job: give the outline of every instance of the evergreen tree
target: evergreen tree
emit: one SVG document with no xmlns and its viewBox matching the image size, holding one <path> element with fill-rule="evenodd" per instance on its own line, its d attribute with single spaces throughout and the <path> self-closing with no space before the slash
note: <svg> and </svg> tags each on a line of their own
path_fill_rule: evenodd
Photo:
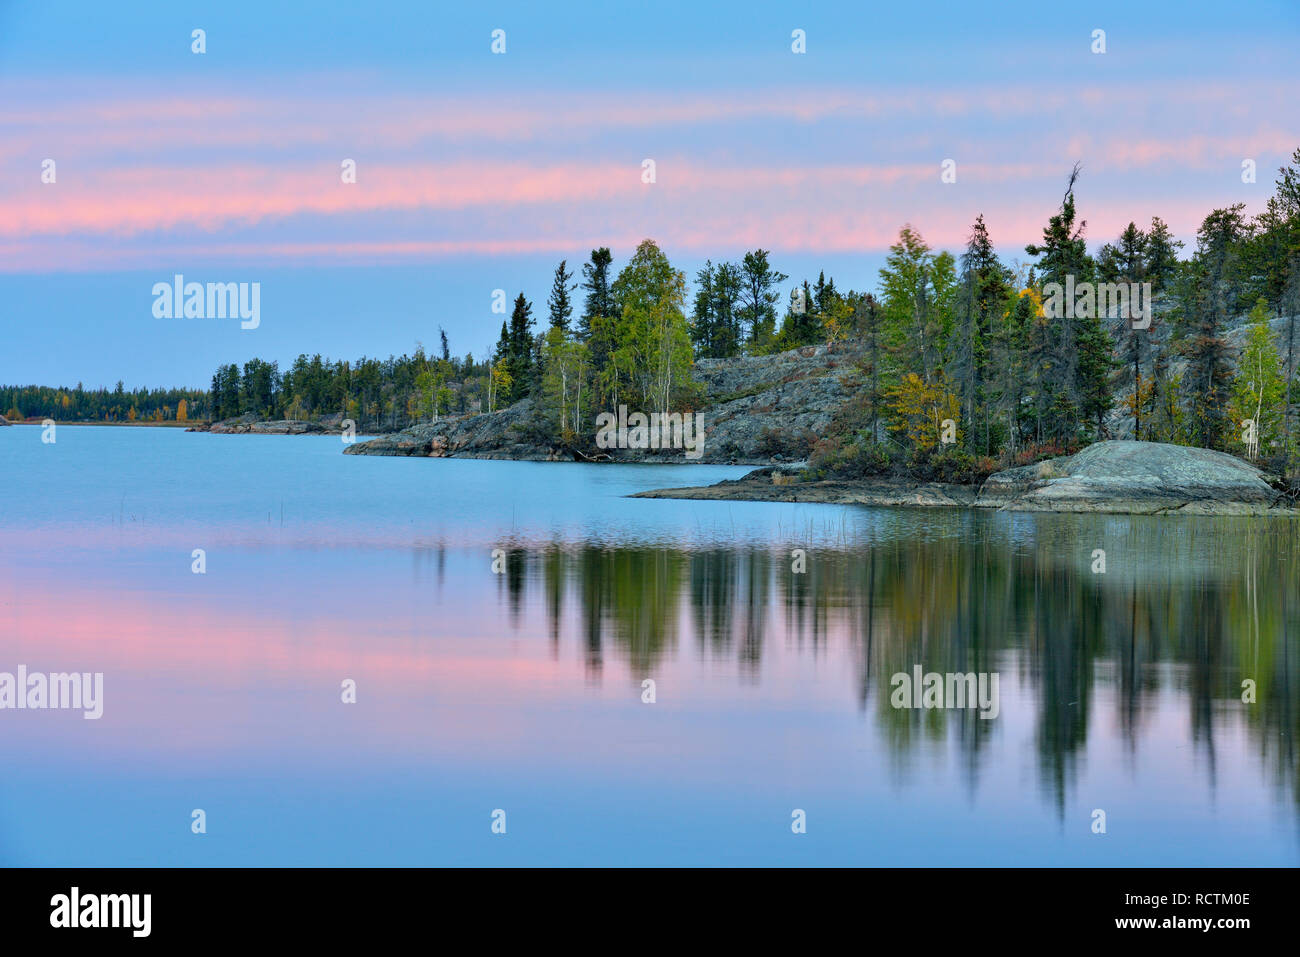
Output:
<svg viewBox="0 0 1300 957">
<path fill-rule="evenodd" d="M 1146 232 L 1145 265 L 1146 281 L 1152 282 L 1152 293 L 1160 293 L 1172 282 L 1176 275 L 1178 268 L 1177 250 L 1183 248 L 1183 242 L 1173 238 L 1167 225 L 1158 217 L 1152 217 L 1150 229 Z"/>
<path fill-rule="evenodd" d="M 535 369 L 534 354 L 532 307 L 521 292 L 515 300 L 509 326 L 507 367 L 513 383 L 509 399 L 512 404 L 527 395 Z"/>
<path fill-rule="evenodd" d="M 590 261 L 583 266 L 583 281 L 580 287 L 585 291 L 584 308 L 580 323 L 580 337 L 586 339 L 590 337 L 592 321 L 597 317 L 616 318 L 618 312 L 611 289 L 609 271 L 612 261 L 612 254 L 608 246 L 592 250 Z"/>
<path fill-rule="evenodd" d="M 714 350 L 717 334 L 715 312 L 715 297 L 714 286 L 715 268 L 710 259 L 697 273 L 696 280 L 697 287 L 690 328 L 690 333 L 697 357 L 706 358 L 717 357 Z"/>
<path fill-rule="evenodd" d="M 769 348 L 775 336 L 776 311 L 774 306 L 781 296 L 777 287 L 789 277 L 770 266 L 767 250 L 759 249 L 745 254 L 740 267 L 741 283 L 738 316 L 743 327 L 748 327 L 748 340 L 750 351 L 758 353 Z"/>
<path fill-rule="evenodd" d="M 1025 398 L 1030 393 L 1031 381 L 1029 366 L 1029 335 L 1037 318 L 1036 298 L 1032 290 L 1026 288 L 1014 297 L 1001 321 L 997 323 L 992 345 L 994 380 L 993 388 L 997 412 L 1005 418 L 1008 447 L 1012 453 L 1018 448 L 1025 429 L 1024 414 Z"/>
<path fill-rule="evenodd" d="M 1085 320 L 1078 312 L 1096 312 L 1094 299 L 1093 309 L 1051 309 L 1047 318 L 1051 347 L 1045 358 L 1044 380 L 1052 402 L 1042 410 L 1046 434 L 1051 438 L 1073 439 L 1082 423 L 1084 396 L 1089 396 L 1088 407 L 1093 410 L 1101 406 L 1102 384 L 1095 378 L 1108 368 L 1098 352 L 1102 344 L 1094 329 L 1081 327 Z M 1086 221 L 1076 222 L 1076 209 L 1073 189 L 1079 174 L 1077 164 L 1071 173 L 1061 207 L 1044 229 L 1042 243 L 1026 245 L 1026 253 L 1040 257 L 1037 267 L 1042 284 L 1057 283 L 1065 290 L 1093 280 L 1094 265 L 1087 252 L 1084 236 Z M 1085 346 L 1091 351 L 1081 369 L 1082 350 Z"/>
<path fill-rule="evenodd" d="M 1198 231 L 1198 244 L 1189 275 L 1190 287 L 1184 299 L 1188 332 L 1184 346 L 1188 367 L 1183 379 L 1183 387 L 1191 411 L 1191 438 L 1199 446 L 1217 449 L 1223 446 L 1228 427 L 1228 409 L 1231 374 L 1231 349 L 1222 334 L 1240 294 L 1240 248 L 1245 232 L 1243 215 L 1244 203 L 1210 212 Z"/>
<path fill-rule="evenodd" d="M 492 355 L 492 363 L 494 366 L 497 362 L 509 360 L 511 353 L 511 340 L 507 324 L 504 320 L 501 327 L 500 334 Z"/>
<path fill-rule="evenodd" d="M 731 357 L 739 354 L 742 337 L 740 305 L 741 301 L 742 279 L 740 268 L 732 263 L 722 262 L 717 267 L 713 283 L 713 324 L 712 355 L 716 357 Z"/>
<path fill-rule="evenodd" d="M 935 256 L 920 235 L 908 224 L 900 230 L 899 241 L 891 246 L 885 265 L 879 272 L 885 326 L 890 345 L 899 367 L 917 371 L 924 383 L 930 383 L 936 378 L 950 332 L 952 300 L 956 286 L 955 261 L 946 251 Z"/>
<path fill-rule="evenodd" d="M 868 432 L 873 442 L 880 442 L 880 408 L 885 389 L 888 385 L 886 362 L 886 341 L 883 309 L 871 293 L 853 297 L 854 325 L 861 341 L 863 352 L 861 367 L 864 384 L 863 400 L 867 410 L 866 423 Z"/>
<path fill-rule="evenodd" d="M 1116 245 L 1105 245 L 1098 257 L 1098 273 L 1102 282 L 1117 283 L 1131 289 L 1131 284 L 1147 281 L 1147 236 L 1131 221 L 1121 235 Z M 1140 440 L 1142 436 L 1142 417 L 1144 388 L 1142 367 L 1151 330 L 1139 327 L 1134 321 L 1133 302 L 1129 301 L 1129 314 L 1116 316 L 1118 352 L 1126 376 L 1131 371 L 1131 385 L 1134 398 L 1131 406 L 1134 416 L 1134 438 Z"/>
<path fill-rule="evenodd" d="M 992 442 L 990 415 L 987 401 L 990 382 L 990 349 L 997 321 L 1004 315 L 1007 306 L 1009 273 L 997 258 L 981 214 L 973 225 L 970 238 L 962 257 L 954 334 L 952 338 L 952 360 L 949 364 L 948 375 L 957 390 L 964 426 L 962 430 L 967 450 L 989 454 Z"/>
<path fill-rule="evenodd" d="M 1111 377 L 1117 363 L 1114 358 L 1111 338 L 1097 310 L 1093 310 L 1091 315 L 1078 320 L 1076 340 L 1079 351 L 1076 380 L 1079 397 L 1079 411 L 1083 421 L 1091 425 L 1096 439 L 1109 438 L 1109 433 L 1105 425 L 1105 418 L 1113 403 Z"/>
<path fill-rule="evenodd" d="M 577 287 L 569 284 L 574 274 L 566 271 L 567 260 L 561 260 L 555 271 L 552 288 L 548 301 L 550 327 L 559 329 L 567 334 L 569 330 L 569 320 L 573 310 L 570 298 L 570 292 Z"/>
</svg>

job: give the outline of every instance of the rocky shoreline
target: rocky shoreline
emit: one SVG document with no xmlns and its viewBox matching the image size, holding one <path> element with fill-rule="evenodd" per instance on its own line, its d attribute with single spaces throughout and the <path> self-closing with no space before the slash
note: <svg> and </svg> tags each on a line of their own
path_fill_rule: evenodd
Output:
<svg viewBox="0 0 1300 957">
<path fill-rule="evenodd" d="M 1295 505 L 1260 470 L 1225 453 L 1159 443 L 1106 440 L 1074 454 L 996 473 L 979 485 L 960 485 L 886 478 L 851 481 L 799 481 L 797 473 L 774 467 L 761 468 L 743 477 L 709 486 L 648 491 L 633 497 L 734 501 L 758 501 L 897 506 L 990 508 L 1011 511 L 1135 514 L 1262 515 L 1300 516 Z"/>
<path fill-rule="evenodd" d="M 283 435 L 320 434 L 343 435 L 342 416 L 334 416 L 315 421 L 287 419 L 283 420 L 262 420 L 250 413 L 241 416 L 212 423 L 201 423 L 185 430 L 191 432 L 209 432 L 213 434 L 250 434 Z"/>
<path fill-rule="evenodd" d="M 596 461 L 620 463 L 760 465 L 743 478 L 705 487 L 670 488 L 640 493 L 637 497 L 732 501 L 772 501 L 907 507 L 958 507 L 1029 511 L 1133 514 L 1296 515 L 1297 503 L 1274 478 L 1230 454 L 1153 442 L 1103 441 L 1072 455 L 996 472 L 979 484 L 956 484 L 910 479 L 905 473 L 858 480 L 803 481 L 795 467 L 806 458 L 815 440 L 831 429 L 833 417 L 855 391 L 856 354 L 843 344 L 799 348 L 779 355 L 698 361 L 695 372 L 702 386 L 705 439 L 701 456 L 687 459 L 682 449 L 574 449 L 557 444 L 538 427 L 543 415 L 531 398 L 499 411 L 451 416 L 345 446 L 345 454 L 528 461 Z M 251 414 L 191 429 L 219 434 L 343 434 L 341 415 L 336 414 L 317 421 L 289 420 L 261 421 Z"/>
<path fill-rule="evenodd" d="M 418 425 L 349 447 L 346 454 L 552 461 L 604 461 L 624 463 L 769 465 L 796 462 L 806 457 L 814 440 L 828 430 L 835 412 L 850 395 L 857 356 L 851 347 L 843 344 L 808 346 L 775 355 L 698 360 L 694 371 L 705 392 L 702 404 L 706 437 L 700 457 L 688 460 L 681 449 L 652 450 L 622 449 L 583 453 L 559 446 L 537 433 L 538 409 L 530 398 L 496 412 L 447 417 L 438 422 Z"/>
</svg>

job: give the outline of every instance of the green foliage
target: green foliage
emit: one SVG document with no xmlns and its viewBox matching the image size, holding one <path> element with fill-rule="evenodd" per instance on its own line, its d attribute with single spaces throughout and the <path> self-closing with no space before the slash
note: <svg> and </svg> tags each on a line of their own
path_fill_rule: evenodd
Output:
<svg viewBox="0 0 1300 957">
<path fill-rule="evenodd" d="M 363 427 L 395 427 L 483 408 L 500 409 L 529 395 L 537 400 L 543 432 L 577 444 L 594 429 L 594 414 L 625 404 L 647 411 L 687 411 L 704 400 L 692 373 L 693 359 L 770 354 L 827 342 L 850 358 L 853 374 L 842 379 L 853 390 L 812 455 L 820 469 L 868 470 L 884 458 L 883 443 L 894 448 L 893 467 L 925 461 L 944 474 L 978 474 L 983 461 L 1018 461 L 1028 450 L 1069 447 L 1108 436 L 1116 404 L 1133 418 L 1137 438 L 1243 450 L 1238 424 L 1247 417 L 1258 420 L 1262 455 L 1294 456 L 1300 335 L 1300 153 L 1297 149 L 1263 212 L 1250 219 L 1240 204 L 1212 211 L 1201 225 L 1192 257 L 1180 262 L 1181 244 L 1158 216 L 1143 230 L 1133 221 L 1090 258 L 1074 192 L 1077 166 L 1039 241 L 1024 247 L 1035 263 L 1010 270 L 997 255 L 981 214 L 960 257 L 930 248 L 918 231 L 906 224 L 889 250 L 875 294 L 839 288 L 824 272 L 789 289 L 766 249 L 750 250 L 737 262 L 708 262 L 696 273 L 687 322 L 687 280 L 653 241 L 645 240 L 616 276 L 609 247 L 593 249 L 577 287 L 565 259 L 553 271 L 544 334 L 535 335 L 530 301 L 519 293 L 489 362 L 452 359 L 443 335 L 439 359 L 416 355 L 339 363 L 300 355 L 287 372 L 261 358 L 217 368 L 208 391 L 118 392 L 5 387 L 0 404 L 15 414 L 118 419 L 175 415 L 183 397 L 189 417 L 349 415 Z M 1050 283 L 1076 286 L 1096 282 L 1149 283 L 1159 298 L 1158 328 L 1111 322 L 1097 310 L 1044 311 L 1044 288 Z M 1237 372 L 1225 332 L 1249 304 L 1252 327 Z M 796 456 L 804 444 L 769 429 L 762 446 L 772 454 Z M 944 419 L 955 421 L 956 450 L 939 441 Z M 1277 343 L 1267 332 L 1268 317 L 1282 319 Z M 582 289 L 580 320 L 571 322 L 577 288 Z M 761 391 L 755 387 L 712 400 L 722 402 Z"/>
<path fill-rule="evenodd" d="M 811 455 L 817 440 L 816 435 L 806 429 L 796 433 L 786 429 L 771 427 L 761 433 L 757 445 L 758 453 L 762 456 L 773 458 L 778 457 L 791 460 L 805 460 Z"/>
<path fill-rule="evenodd" d="M 187 420 L 206 418 L 211 395 L 199 389 L 167 388 L 126 390 L 120 381 L 114 389 L 100 388 L 87 390 L 80 382 L 74 387 L 63 387 L 0 385 L 0 412 L 12 421 L 20 421 L 25 418 L 52 419 L 59 421 L 100 421 L 121 422 L 130 420 L 130 411 L 135 410 L 137 419 L 155 421 L 177 420 L 183 402 Z"/>
<path fill-rule="evenodd" d="M 1269 309 L 1262 296 L 1250 314 L 1250 329 L 1232 385 L 1231 419 L 1241 433 L 1234 445 L 1252 459 L 1280 452 L 1284 383 L 1277 350 L 1269 324 Z"/>
<path fill-rule="evenodd" d="M 577 287 L 569 282 L 574 274 L 566 270 L 567 260 L 561 260 L 556 269 L 553 279 L 552 291 L 548 299 L 548 305 L 551 328 L 557 328 L 566 333 L 569 331 L 569 320 L 573 310 L 570 294 Z"/>
<path fill-rule="evenodd" d="M 829 479 L 854 480 L 879 476 L 888 472 L 891 467 L 891 456 L 884 446 L 863 435 L 846 437 L 832 437 L 822 439 L 815 443 L 809 461 L 809 465 L 802 476 L 805 481 Z"/>
<path fill-rule="evenodd" d="M 996 461 L 986 457 L 977 458 L 954 444 L 918 449 L 910 463 L 914 473 L 926 480 L 955 484 L 967 484 L 983 480 L 996 468 Z"/>
<path fill-rule="evenodd" d="M 740 282 L 738 318 L 742 329 L 748 329 L 748 349 L 755 354 L 763 354 L 772 351 L 776 319 L 775 305 L 781 296 L 777 286 L 789 277 L 770 266 L 767 250 L 759 249 L 745 254 L 740 265 L 739 276 Z"/>
<path fill-rule="evenodd" d="M 543 377 L 541 407 L 551 435 L 570 446 L 584 444 L 581 437 L 586 431 L 587 416 L 585 412 L 595 404 L 591 379 L 590 354 L 587 345 L 568 336 L 564 328 L 553 325 L 546 335 L 543 353 L 545 373 Z"/>
<path fill-rule="evenodd" d="M 891 246 L 885 265 L 880 271 L 884 329 L 888 345 L 898 365 L 916 374 L 925 383 L 932 382 L 938 371 L 952 323 L 951 307 L 955 291 L 955 260 L 946 251 L 935 256 L 922 238 L 909 224 L 902 228 L 898 242 Z"/>
<path fill-rule="evenodd" d="M 1108 407 L 1105 381 L 1109 372 L 1103 354 L 1106 350 L 1098 324 L 1070 309 L 1045 316 L 1045 327 L 1036 331 L 1033 360 L 1038 381 L 1036 410 L 1037 440 L 1072 438 L 1093 423 L 1100 438 L 1103 407 Z M 1026 253 L 1040 258 L 1035 268 L 1044 287 L 1051 282 L 1067 289 L 1095 279 L 1095 264 L 1087 253 L 1083 222 L 1078 220 L 1073 189 L 1079 174 L 1077 165 L 1071 173 L 1059 211 L 1050 217 L 1040 244 L 1027 244 Z"/>
<path fill-rule="evenodd" d="M 908 373 L 900 383 L 886 391 L 888 426 L 905 448 L 914 453 L 927 451 L 942 441 L 945 421 L 950 421 L 956 426 L 959 410 L 957 398 L 951 392 L 942 378 L 934 383 L 926 383 L 915 373 Z"/>
</svg>

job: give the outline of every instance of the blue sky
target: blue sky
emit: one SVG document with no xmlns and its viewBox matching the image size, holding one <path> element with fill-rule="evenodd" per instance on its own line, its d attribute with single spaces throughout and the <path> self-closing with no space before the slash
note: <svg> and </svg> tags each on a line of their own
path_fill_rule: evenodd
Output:
<svg viewBox="0 0 1300 957">
<path fill-rule="evenodd" d="M 841 287 L 872 288 L 888 242 L 909 221 L 936 247 L 956 250 L 977 213 L 983 213 L 1003 259 L 1016 260 L 1058 202 L 1072 162 L 1084 164 L 1078 197 L 1094 249 L 1129 221 L 1161 216 L 1186 240 L 1209 209 L 1237 201 L 1262 209 L 1277 168 L 1300 143 L 1296 120 L 1300 4 L 1090 3 L 1085 10 L 1030 3 L 916 5 L 679 3 L 453 5 L 424 3 L 314 4 L 0 4 L 0 382 L 205 386 L 215 365 L 260 356 L 286 363 L 301 351 L 350 358 L 431 347 L 444 326 L 457 353 L 490 349 L 503 318 L 490 311 L 493 289 L 526 293 L 540 315 L 556 261 L 581 262 L 594 244 L 612 245 L 618 265 L 641 237 L 654 237 L 691 277 L 705 259 L 735 258 L 761 244 L 793 281 L 826 270 Z M 192 280 L 261 282 L 262 322 L 254 331 L 223 320 L 160 320 L 151 315 L 151 287 L 179 272 Z M 342 159 L 357 161 L 357 183 L 340 182 Z M 1257 161 L 1258 182 L 1241 183 L 1242 159 Z M 206 30 L 207 53 L 191 53 L 192 29 Z M 807 54 L 791 53 L 793 29 L 806 31 Z M 1092 30 L 1106 30 L 1106 54 L 1091 53 Z M 942 160 L 957 162 L 957 182 L 940 182 Z M 506 54 L 490 53 L 495 28 L 506 30 Z M 41 162 L 56 160 L 57 182 L 41 183 Z M 656 183 L 640 182 L 645 158 L 656 161 Z"/>
</svg>

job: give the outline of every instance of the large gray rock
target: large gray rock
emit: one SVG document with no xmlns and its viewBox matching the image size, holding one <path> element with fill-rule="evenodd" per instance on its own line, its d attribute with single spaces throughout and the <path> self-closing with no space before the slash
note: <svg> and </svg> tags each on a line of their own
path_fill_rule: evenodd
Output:
<svg viewBox="0 0 1300 957">
<path fill-rule="evenodd" d="M 560 454 L 535 438 L 537 412 L 532 399 L 526 399 L 506 409 L 493 412 L 445 418 L 437 423 L 419 425 L 347 447 L 344 453 L 356 455 L 447 457 L 522 460 L 557 460 Z"/>
<path fill-rule="evenodd" d="M 704 462 L 759 463 L 797 461 L 807 457 L 813 442 L 825 435 L 836 412 L 850 396 L 857 357 L 845 344 L 800 347 L 777 355 L 697 361 L 695 376 L 705 384 L 711 401 L 705 412 Z"/>
<path fill-rule="evenodd" d="M 1226 453 L 1160 443 L 1128 441 L 1105 441 L 1090 446 L 1073 456 L 1054 459 L 990 475 L 976 499 L 976 506 L 1022 511 L 1105 512 L 1143 514 L 1178 512 L 1197 514 L 1262 514 L 1277 505 L 1281 495 L 1266 482 L 1262 471 Z"/>
<path fill-rule="evenodd" d="M 835 413 L 849 396 L 857 358 L 846 345 L 801 347 L 778 355 L 698 360 L 693 373 L 705 392 L 702 405 L 704 440 L 701 456 L 688 460 L 680 450 L 613 449 L 598 453 L 599 459 L 619 462 L 728 463 L 752 464 L 789 463 L 805 458 L 814 440 L 825 433 Z M 497 412 L 448 418 L 435 424 L 416 425 L 394 434 L 348 447 L 347 454 L 534 460 L 582 458 L 545 437 L 535 403 L 529 398 Z M 588 420 L 593 441 L 597 429 L 594 411 Z"/>
<path fill-rule="evenodd" d="M 331 428 L 320 422 L 301 420 L 261 420 L 251 413 L 214 423 L 206 430 L 214 434 L 257 434 L 288 435 L 334 433 L 342 432 L 338 427 Z"/>
<path fill-rule="evenodd" d="M 1084 512 L 1139 514 L 1268 514 L 1293 516 L 1297 513 L 1254 467 L 1225 453 L 1158 443 L 1106 440 L 1075 454 L 993 474 L 981 486 L 918 482 L 885 476 L 862 480 L 801 482 L 796 472 L 768 468 L 756 470 L 739 479 L 699 488 L 665 489 L 639 493 L 638 497 L 717 500 L 772 501 L 899 506 L 1000 508 L 1011 511 Z"/>
</svg>

